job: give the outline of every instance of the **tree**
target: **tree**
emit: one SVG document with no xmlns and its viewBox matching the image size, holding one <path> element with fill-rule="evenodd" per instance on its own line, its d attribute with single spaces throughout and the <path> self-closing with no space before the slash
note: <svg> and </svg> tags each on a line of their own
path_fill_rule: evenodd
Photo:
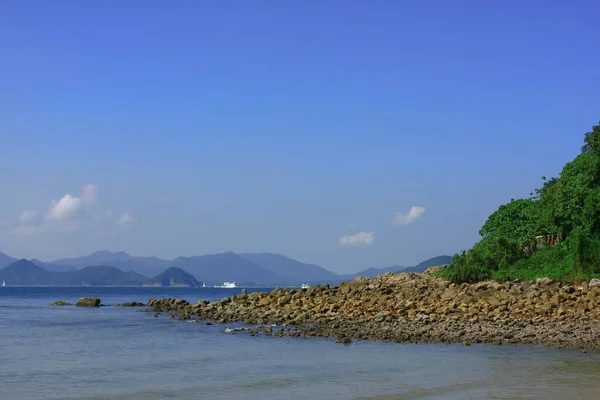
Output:
<svg viewBox="0 0 600 400">
<path fill-rule="evenodd" d="M 586 133 L 580 154 L 566 164 L 558 177 L 547 180 L 543 177 L 544 184 L 527 198 L 512 200 L 490 215 L 480 230 L 481 240 L 468 251 L 455 257 L 448 267 L 439 271 L 440 276 L 459 282 L 471 282 L 496 276 L 513 279 L 517 276 L 535 277 L 537 273 L 543 276 L 547 274 L 564 279 L 572 279 L 576 274 L 600 272 L 600 123 Z M 545 236 L 559 234 L 564 242 L 554 246 L 530 246 L 537 236 Z"/>
</svg>

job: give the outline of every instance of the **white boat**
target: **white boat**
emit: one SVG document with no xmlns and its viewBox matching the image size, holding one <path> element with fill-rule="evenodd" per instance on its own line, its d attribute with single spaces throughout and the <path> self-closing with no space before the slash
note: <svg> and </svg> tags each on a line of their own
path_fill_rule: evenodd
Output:
<svg viewBox="0 0 600 400">
<path fill-rule="evenodd" d="M 217 288 L 236 288 L 238 287 L 236 282 L 234 281 L 232 282 L 224 282 L 223 285 L 219 286 L 219 285 L 214 286 Z"/>
<path fill-rule="evenodd" d="M 301 289 L 306 289 L 310 288 L 310 285 L 306 284 L 302 284 L 301 287 Z"/>
<path fill-rule="evenodd" d="M 203 282 L 202 287 L 205 288 L 206 287 L 206 283 Z"/>
<path fill-rule="evenodd" d="M 3 287 L 7 286 L 6 285 L 6 283 L 3 279 L 2 286 Z"/>
</svg>

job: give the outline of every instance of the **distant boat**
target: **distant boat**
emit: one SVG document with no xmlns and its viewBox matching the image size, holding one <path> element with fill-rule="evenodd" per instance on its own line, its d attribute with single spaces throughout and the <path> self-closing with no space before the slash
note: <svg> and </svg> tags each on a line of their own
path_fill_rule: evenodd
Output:
<svg viewBox="0 0 600 400">
<path fill-rule="evenodd" d="M 205 282 L 203 282 L 202 287 L 205 288 L 206 286 Z"/>
<path fill-rule="evenodd" d="M 227 282 L 227 281 L 222 284 L 224 285 L 218 286 L 220 285 L 215 285 L 216 288 L 236 288 L 238 287 L 236 282 L 235 281 L 231 282 Z"/>
<path fill-rule="evenodd" d="M 3 279 L 2 287 L 5 287 L 6 285 L 6 283 Z"/>
<path fill-rule="evenodd" d="M 301 287 L 301 289 L 306 289 L 310 288 L 310 285 L 306 284 L 302 284 Z"/>
</svg>

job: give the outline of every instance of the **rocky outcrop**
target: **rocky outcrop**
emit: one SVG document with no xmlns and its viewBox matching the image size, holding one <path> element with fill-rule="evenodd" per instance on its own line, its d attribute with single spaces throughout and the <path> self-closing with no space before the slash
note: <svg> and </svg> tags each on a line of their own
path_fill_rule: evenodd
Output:
<svg viewBox="0 0 600 400">
<path fill-rule="evenodd" d="M 70 305 L 72 304 L 64 301 L 55 301 L 51 303 L 50 302 L 50 306 L 63 306 Z"/>
<path fill-rule="evenodd" d="M 101 299 L 99 298 L 80 298 L 76 304 L 77 307 L 99 307 L 101 304 Z"/>
<path fill-rule="evenodd" d="M 271 292 L 243 293 L 214 302 L 202 301 L 192 304 L 183 299 L 149 299 L 148 306 L 158 313 L 167 312 L 171 317 L 211 321 L 222 323 L 237 321 L 252 325 L 278 324 L 279 328 L 260 328 L 257 332 L 272 335 L 336 337 L 342 344 L 354 339 L 384 340 L 398 342 L 524 343 L 600 348 L 600 287 L 593 284 L 570 285 L 552 281 L 546 278 L 531 282 L 485 282 L 456 285 L 427 274 L 388 274 L 373 278 L 359 278 L 336 287 L 318 286 L 307 289 L 276 289 Z"/>
<path fill-rule="evenodd" d="M 530 241 L 523 249 L 526 254 L 531 255 L 535 251 L 541 249 L 545 247 L 553 247 L 558 244 L 562 243 L 563 239 L 562 240 L 562 235 L 558 234 L 554 234 L 552 235 L 541 235 L 537 236 Z"/>
<path fill-rule="evenodd" d="M 126 303 L 116 304 L 117 307 L 144 307 L 148 305 L 140 302 L 124 302 Z"/>
</svg>

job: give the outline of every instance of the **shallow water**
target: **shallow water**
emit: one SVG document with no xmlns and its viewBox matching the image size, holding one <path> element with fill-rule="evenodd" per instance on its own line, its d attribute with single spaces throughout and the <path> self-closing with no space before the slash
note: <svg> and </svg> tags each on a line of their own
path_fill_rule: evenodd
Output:
<svg viewBox="0 0 600 400">
<path fill-rule="evenodd" d="M 184 322 L 126 308 L 114 307 L 116 303 L 127 301 L 147 301 L 149 297 L 180 297 L 192 301 L 203 299 L 212 300 L 240 292 L 240 289 L 82 288 L 38 287 L 34 288 L 0 287 L 0 398 L 13 400 L 46 399 L 111 399 L 119 400 L 192 399 L 435 399 L 600 399 L 600 354 L 526 346 L 497 346 L 423 345 L 357 342 L 347 345 L 336 344 L 333 340 L 263 337 L 225 333 L 222 326 Z M 106 307 L 86 309 L 71 306 L 50 308 L 49 303 L 56 300 L 74 301 L 83 296 L 101 297 Z"/>
</svg>

